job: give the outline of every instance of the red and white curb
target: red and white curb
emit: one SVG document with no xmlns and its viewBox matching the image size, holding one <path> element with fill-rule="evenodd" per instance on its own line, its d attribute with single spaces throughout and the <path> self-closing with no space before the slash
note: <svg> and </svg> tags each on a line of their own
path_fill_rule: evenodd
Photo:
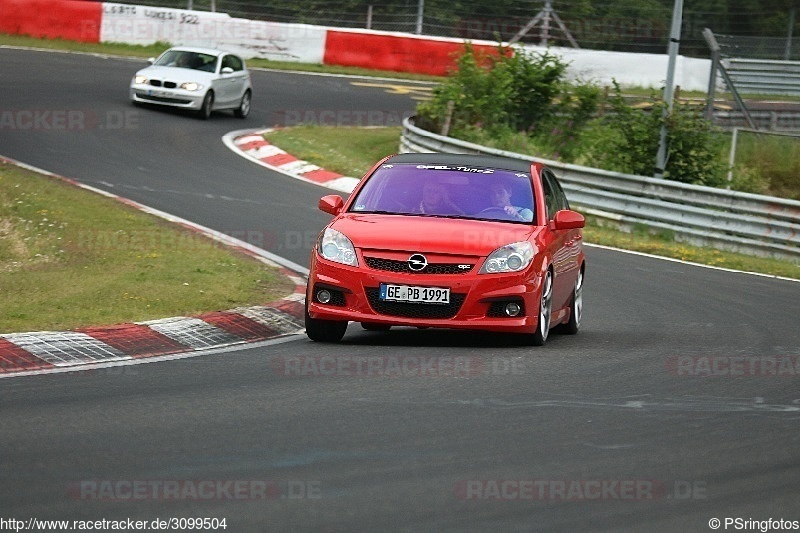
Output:
<svg viewBox="0 0 800 533">
<path fill-rule="evenodd" d="M 356 178 L 349 177 L 322 168 L 306 161 L 299 159 L 267 141 L 263 135 L 273 129 L 249 130 L 230 133 L 223 137 L 223 141 L 230 149 L 263 166 L 301 180 L 313 183 L 342 192 L 350 193 L 360 181 Z"/>
<path fill-rule="evenodd" d="M 150 321 L 79 329 L 72 331 L 52 331 L 0 334 L 0 378 L 87 368 L 101 364 L 134 361 L 177 354 L 187 354 L 231 346 L 269 340 L 303 331 L 305 281 L 308 271 L 303 267 L 245 242 L 216 231 L 104 191 L 10 159 L 0 157 L 2 161 L 57 178 L 77 186 L 114 199 L 208 237 L 240 251 L 276 268 L 294 283 L 294 293 L 282 299 L 262 306 L 243 307 L 225 311 L 211 312 L 191 317 L 174 317 Z"/>
</svg>

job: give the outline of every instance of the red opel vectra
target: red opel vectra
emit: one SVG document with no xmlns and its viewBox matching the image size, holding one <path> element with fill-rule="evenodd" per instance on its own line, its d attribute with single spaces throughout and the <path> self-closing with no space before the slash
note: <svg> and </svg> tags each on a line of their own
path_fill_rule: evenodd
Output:
<svg viewBox="0 0 800 533">
<path fill-rule="evenodd" d="M 324 196 L 318 207 L 335 217 L 321 233 L 312 254 L 306 297 L 305 327 L 309 339 L 335 343 L 343 338 L 349 321 L 359 321 L 365 329 L 386 330 L 393 326 L 470 329 L 523 334 L 532 345 L 544 345 L 551 329 L 557 326 L 567 333 L 577 333 L 581 320 L 585 263 L 582 242 L 583 216 L 569 208 L 568 200 L 551 170 L 539 164 L 492 156 L 444 154 L 404 154 L 387 157 L 372 168 L 345 202 L 339 195 Z"/>
</svg>

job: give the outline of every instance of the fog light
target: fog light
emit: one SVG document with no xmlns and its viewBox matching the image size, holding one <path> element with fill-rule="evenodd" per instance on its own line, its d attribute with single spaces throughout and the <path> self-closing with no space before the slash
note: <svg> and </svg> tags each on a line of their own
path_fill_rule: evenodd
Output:
<svg viewBox="0 0 800 533">
<path fill-rule="evenodd" d="M 326 304 L 330 302 L 332 298 L 332 296 L 331 292 L 325 289 L 320 289 L 317 293 L 316 297 L 319 303 Z"/>
<path fill-rule="evenodd" d="M 521 307 L 518 303 L 510 302 L 504 307 L 504 311 L 506 315 L 510 317 L 514 317 L 518 315 L 521 311 Z"/>
</svg>

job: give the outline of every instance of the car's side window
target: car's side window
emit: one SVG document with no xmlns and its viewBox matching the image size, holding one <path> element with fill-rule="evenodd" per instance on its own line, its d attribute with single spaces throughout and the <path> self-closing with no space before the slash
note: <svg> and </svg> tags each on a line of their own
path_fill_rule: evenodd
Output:
<svg viewBox="0 0 800 533">
<path fill-rule="evenodd" d="M 561 202 L 558 196 L 558 186 L 554 181 L 550 172 L 546 171 L 543 171 L 542 176 L 542 183 L 544 191 L 547 210 L 547 219 L 552 220 L 556 212 L 561 209 Z"/>
<path fill-rule="evenodd" d="M 236 56 L 230 55 L 226 55 L 223 60 L 222 68 L 229 67 L 234 71 L 239 71 L 243 70 L 243 63 L 241 59 Z"/>
<path fill-rule="evenodd" d="M 566 195 L 560 183 L 557 179 L 554 174 L 550 173 L 551 179 L 556 190 L 556 193 L 559 199 L 559 202 L 561 206 L 560 209 L 570 209 L 568 200 Z"/>
</svg>

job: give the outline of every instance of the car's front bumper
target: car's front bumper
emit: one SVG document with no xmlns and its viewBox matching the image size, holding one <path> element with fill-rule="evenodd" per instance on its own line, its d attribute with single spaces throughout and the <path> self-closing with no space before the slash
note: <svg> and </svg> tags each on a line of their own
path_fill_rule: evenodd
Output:
<svg viewBox="0 0 800 533">
<path fill-rule="evenodd" d="M 351 267 L 321 259 L 314 253 L 306 295 L 309 315 L 316 319 L 364 322 L 400 326 L 471 329 L 501 332 L 531 333 L 536 329 L 542 277 L 533 269 L 514 274 L 477 274 L 477 264 L 471 272 L 463 274 L 426 275 L 389 272 L 371 269 L 365 266 Z M 379 299 L 378 292 L 381 283 L 450 288 L 451 304 L 421 304 L 386 302 Z M 507 316 L 504 312 L 505 305 L 513 301 L 522 307 L 518 316 Z M 325 305 L 316 296 L 321 288 L 333 293 L 333 299 Z"/>
<path fill-rule="evenodd" d="M 130 98 L 132 102 L 137 103 L 160 105 L 193 110 L 199 110 L 202 106 L 204 93 L 197 91 L 189 91 L 181 89 L 172 89 L 142 84 L 132 84 L 130 88 Z"/>
</svg>

